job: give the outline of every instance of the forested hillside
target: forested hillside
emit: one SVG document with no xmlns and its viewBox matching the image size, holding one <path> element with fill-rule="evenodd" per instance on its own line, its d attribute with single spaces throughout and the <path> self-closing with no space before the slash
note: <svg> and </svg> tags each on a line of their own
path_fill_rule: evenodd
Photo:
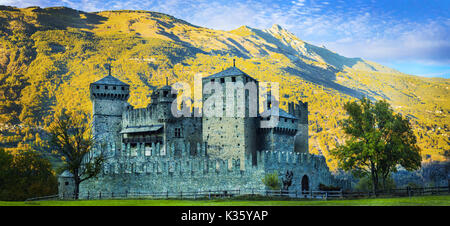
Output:
<svg viewBox="0 0 450 226">
<path fill-rule="evenodd" d="M 326 157 L 331 168 L 336 169 L 336 163 L 327 152 L 345 139 L 338 123 L 344 116 L 343 103 L 363 95 L 376 99 L 385 98 L 398 111 L 410 119 L 422 150 L 423 160 L 443 160 L 449 155 L 450 95 L 449 91 L 450 79 L 426 78 L 404 74 L 384 66 L 358 58 L 346 58 L 325 48 L 315 46 L 303 41 L 277 24 L 264 31 L 244 26 L 231 31 L 222 31 L 199 27 L 165 14 L 145 11 L 108 11 L 89 13 L 66 8 L 43 8 L 34 7 L 21 9 L 0 5 L 0 108 L 1 146 L 13 152 L 18 152 L 27 148 L 33 148 L 52 156 L 46 141 L 46 130 L 55 113 L 63 108 L 91 112 L 88 85 L 108 74 L 104 64 L 111 62 L 113 75 L 132 86 L 129 102 L 136 107 L 144 107 L 149 103 L 152 89 L 165 84 L 165 77 L 169 77 L 169 82 L 184 81 L 192 83 L 194 74 L 200 73 L 205 77 L 232 65 L 232 59 L 236 59 L 236 66 L 258 80 L 279 82 L 282 108 L 287 109 L 287 102 L 300 100 L 309 102 L 310 153 L 321 153 Z"/>
</svg>

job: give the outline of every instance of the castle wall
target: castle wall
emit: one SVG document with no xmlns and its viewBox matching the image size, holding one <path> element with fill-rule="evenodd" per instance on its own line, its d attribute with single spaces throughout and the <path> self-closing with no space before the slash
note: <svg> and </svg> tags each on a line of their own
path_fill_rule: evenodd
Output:
<svg viewBox="0 0 450 226">
<path fill-rule="evenodd" d="M 281 182 L 285 174 L 288 169 L 293 172 L 292 186 L 288 190 L 301 191 L 302 187 L 301 179 L 304 175 L 308 176 L 310 189 L 317 190 L 320 183 L 327 185 L 337 185 L 346 186 L 345 182 L 336 180 L 329 171 L 323 156 L 317 156 L 305 153 L 279 152 L 266 151 L 256 152 L 256 164 L 253 164 L 251 159 L 230 159 L 226 160 L 212 159 L 206 154 L 206 144 L 197 144 L 197 155 L 190 155 L 188 152 L 190 144 L 186 143 L 180 153 L 176 153 L 175 144 L 170 144 L 168 151 L 164 153 L 153 143 L 151 153 L 146 153 L 143 147 L 139 145 L 135 155 L 118 155 L 113 146 L 108 144 L 104 153 L 107 157 L 100 175 L 96 178 L 89 179 L 80 185 L 81 199 L 88 191 L 92 194 L 100 192 L 107 194 L 112 192 L 116 193 L 137 192 L 141 193 L 162 192 L 183 192 L 215 190 L 248 190 L 252 189 L 261 190 L 267 189 L 261 181 L 267 173 L 278 172 Z"/>
<path fill-rule="evenodd" d="M 166 123 L 165 131 L 166 135 L 166 143 L 175 143 L 175 150 L 180 151 L 183 147 L 184 143 L 202 143 L 202 122 L 201 118 L 197 117 L 191 117 L 187 118 L 181 118 L 174 121 Z M 196 154 L 196 147 L 192 146 L 190 149 L 190 154 Z M 176 134 L 176 130 L 180 130 L 180 134 Z"/>
<path fill-rule="evenodd" d="M 295 152 L 300 153 L 309 153 L 309 145 L 308 138 L 309 140 L 308 124 L 298 124 L 298 130 L 296 136 L 295 134 L 294 148 Z"/>
<path fill-rule="evenodd" d="M 130 109 L 125 111 L 123 117 L 122 126 L 123 128 L 130 127 L 143 126 L 155 124 L 161 124 L 158 120 L 157 116 L 154 112 L 153 114 L 155 108 L 154 107 L 150 107 L 146 108 Z"/>
<path fill-rule="evenodd" d="M 210 159 L 206 152 L 206 145 L 197 144 L 197 155 L 190 155 L 187 151 L 191 145 L 188 143 L 182 149 L 180 153 L 176 153 L 175 144 L 170 144 L 168 153 L 161 153 L 159 149 L 154 147 L 150 155 L 146 154 L 142 147 L 138 145 L 137 155 L 131 155 L 121 156 L 116 154 L 111 145 L 107 145 L 108 149 L 105 152 L 107 159 L 104 164 L 101 174 L 96 178 L 89 179 L 80 185 L 81 198 L 89 192 L 94 193 L 102 192 L 103 194 L 114 192 L 114 193 L 137 192 L 143 193 L 160 192 L 179 192 L 216 190 L 263 189 L 265 188 L 261 180 L 264 176 L 264 172 L 263 163 L 256 167 L 249 161 L 238 159 L 221 160 L 219 159 Z M 241 170 L 241 163 L 245 164 L 245 170 Z"/>
<path fill-rule="evenodd" d="M 245 118 L 220 117 L 203 117 L 203 141 L 208 143 L 208 154 L 213 158 L 229 159 L 232 158 L 244 158 L 246 154 L 246 149 L 248 152 L 254 143 L 248 142 L 249 139 L 254 139 L 249 133 L 247 126 L 247 122 Z"/>
<path fill-rule="evenodd" d="M 279 128 L 277 129 L 265 129 L 261 129 L 259 130 L 257 135 L 258 145 L 258 150 L 274 151 L 278 151 L 293 152 L 294 150 L 294 137 L 292 133 L 292 131 L 287 131 Z"/>
<path fill-rule="evenodd" d="M 300 101 L 298 104 L 295 104 L 295 109 L 293 103 L 288 107 L 290 107 L 290 111 L 299 119 L 298 125 L 298 129 L 297 133 L 295 137 L 295 152 L 302 153 L 309 153 L 309 135 L 308 124 L 309 126 L 308 117 L 308 102 L 304 103 Z"/>
<path fill-rule="evenodd" d="M 93 115 L 93 121 L 92 119 L 93 129 L 93 135 L 97 141 L 108 140 L 115 140 L 117 146 L 121 143 L 121 137 L 119 132 L 121 131 L 122 118 L 120 116 L 106 115 Z"/>
<path fill-rule="evenodd" d="M 284 132 L 279 132 L 278 134 L 276 131 L 273 135 L 273 149 L 271 150 L 276 151 L 293 152 L 294 150 L 294 138 L 292 134 Z"/>
<path fill-rule="evenodd" d="M 272 151 L 262 151 L 260 154 L 264 164 L 265 172 L 278 172 L 280 180 L 283 178 L 288 170 L 293 172 L 292 184 L 289 188 L 290 191 L 302 191 L 302 178 L 306 175 L 309 181 L 309 190 L 319 190 L 319 184 L 338 186 L 344 189 L 350 188 L 349 182 L 335 179 L 329 170 L 324 156 L 313 155 L 306 153 L 300 153 L 280 151 L 270 152 Z"/>
</svg>

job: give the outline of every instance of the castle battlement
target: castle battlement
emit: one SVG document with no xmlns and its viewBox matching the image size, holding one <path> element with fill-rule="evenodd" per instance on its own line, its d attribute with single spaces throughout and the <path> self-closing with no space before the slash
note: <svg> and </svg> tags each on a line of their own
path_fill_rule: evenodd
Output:
<svg viewBox="0 0 450 226">
<path fill-rule="evenodd" d="M 207 154 L 207 143 L 200 143 L 192 144 L 188 142 L 184 143 L 171 143 L 167 145 L 168 149 L 166 150 L 158 143 L 152 143 L 150 147 L 145 147 L 144 143 L 134 146 L 122 144 L 122 149 L 115 149 L 115 142 L 109 142 L 102 145 L 102 150 L 97 149 L 93 151 L 96 155 L 102 153 L 106 159 L 102 173 L 107 174 L 146 174 L 183 175 L 214 174 L 218 175 L 223 174 L 244 174 L 255 170 L 274 171 L 278 169 L 291 167 L 306 166 L 316 168 L 328 168 L 324 157 L 307 153 L 298 153 L 286 151 L 257 151 L 255 157 L 248 155 L 243 158 L 227 159 L 223 159 L 213 158 Z M 189 150 L 191 146 L 196 147 L 195 154 L 190 154 Z M 182 147 L 178 151 L 175 146 Z M 254 164 L 252 159 L 256 159 Z"/>
</svg>

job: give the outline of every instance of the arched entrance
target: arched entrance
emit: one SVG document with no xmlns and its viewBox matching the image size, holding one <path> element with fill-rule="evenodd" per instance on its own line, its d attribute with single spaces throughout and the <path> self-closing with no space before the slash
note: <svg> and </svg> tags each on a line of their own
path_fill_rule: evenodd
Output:
<svg viewBox="0 0 450 226">
<path fill-rule="evenodd" d="M 302 188 L 302 191 L 308 191 L 309 189 L 309 179 L 307 175 L 304 175 L 302 178 L 301 184 Z"/>
</svg>

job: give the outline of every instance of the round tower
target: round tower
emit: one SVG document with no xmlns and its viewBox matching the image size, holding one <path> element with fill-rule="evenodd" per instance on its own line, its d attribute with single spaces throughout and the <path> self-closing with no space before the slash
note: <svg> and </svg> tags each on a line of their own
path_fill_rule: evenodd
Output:
<svg viewBox="0 0 450 226">
<path fill-rule="evenodd" d="M 173 119 L 175 119 L 172 113 L 171 109 L 173 101 L 176 99 L 176 94 L 172 94 L 171 91 L 172 91 L 172 87 L 168 85 L 167 85 L 155 91 L 154 96 L 152 97 L 152 101 L 154 97 L 157 103 L 157 117 L 159 121 L 170 121 Z"/>
<path fill-rule="evenodd" d="M 72 199 L 74 198 L 75 190 L 75 182 L 72 174 L 67 170 L 58 176 L 58 194 L 60 199 Z"/>
</svg>

